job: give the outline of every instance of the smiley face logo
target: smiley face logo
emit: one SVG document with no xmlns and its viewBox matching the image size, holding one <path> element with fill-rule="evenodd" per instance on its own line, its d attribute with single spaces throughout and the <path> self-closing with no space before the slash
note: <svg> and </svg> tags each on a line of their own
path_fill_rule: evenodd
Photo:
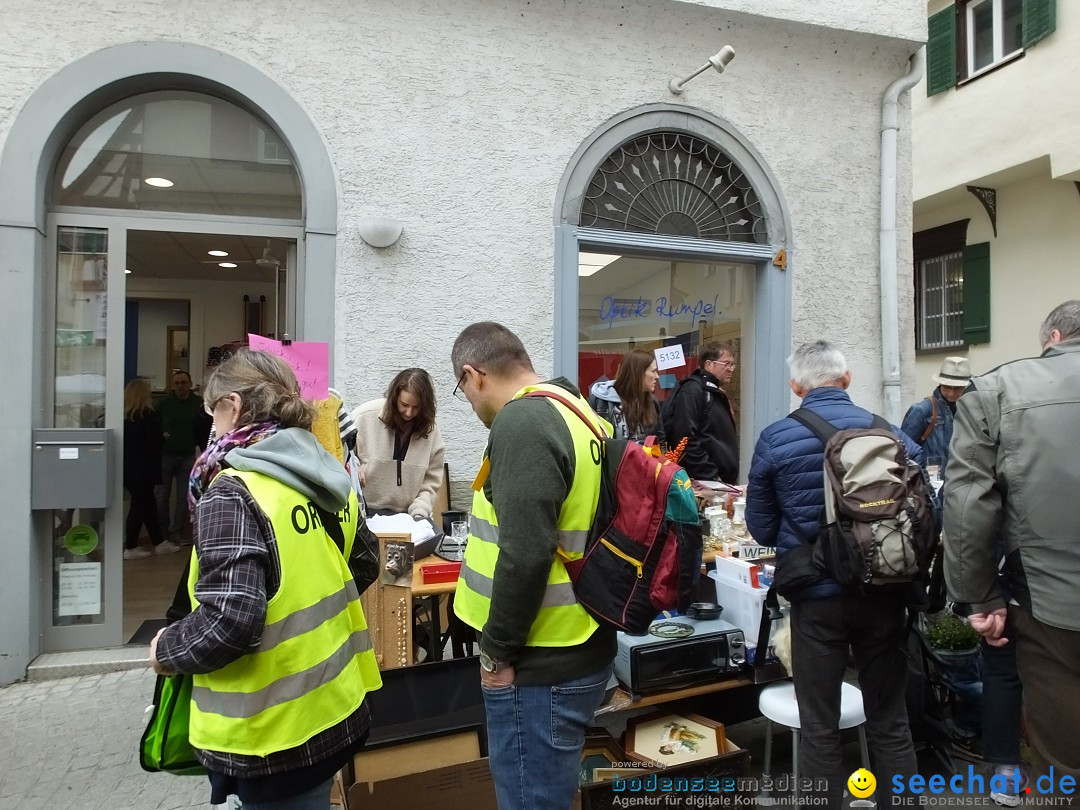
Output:
<svg viewBox="0 0 1080 810">
<path fill-rule="evenodd" d="M 851 794 L 858 798 L 865 798 L 871 795 L 874 791 L 876 787 L 876 779 L 870 771 L 864 768 L 861 768 L 851 774 L 847 782 L 847 786 Z"/>
</svg>

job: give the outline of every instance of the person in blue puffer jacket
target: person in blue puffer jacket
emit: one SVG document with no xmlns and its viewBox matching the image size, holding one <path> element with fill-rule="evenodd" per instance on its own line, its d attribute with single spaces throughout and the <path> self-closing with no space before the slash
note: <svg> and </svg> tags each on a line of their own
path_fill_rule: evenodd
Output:
<svg viewBox="0 0 1080 810">
<path fill-rule="evenodd" d="M 839 729 L 841 685 L 851 650 L 855 657 L 867 720 L 867 736 L 874 753 L 875 771 L 907 776 L 918 772 L 905 706 L 907 667 L 904 646 L 906 615 L 904 596 L 893 592 L 880 596 L 849 591 L 820 571 L 812 561 L 812 543 L 816 538 L 824 505 L 823 442 L 803 424 L 788 416 L 764 429 L 758 438 L 749 474 L 745 523 L 754 539 L 763 546 L 776 546 L 777 560 L 774 588 L 792 602 L 791 621 L 793 676 L 799 705 L 802 742 L 799 751 L 798 773 L 826 776 L 829 807 L 839 807 L 845 776 L 841 759 Z M 802 399 L 802 404 L 839 429 L 870 428 L 874 414 L 855 405 L 846 391 L 852 377 L 842 353 L 825 340 L 800 345 L 789 359 L 791 390 Z M 914 461 L 923 464 L 923 450 L 899 430 L 892 428 Z"/>
</svg>

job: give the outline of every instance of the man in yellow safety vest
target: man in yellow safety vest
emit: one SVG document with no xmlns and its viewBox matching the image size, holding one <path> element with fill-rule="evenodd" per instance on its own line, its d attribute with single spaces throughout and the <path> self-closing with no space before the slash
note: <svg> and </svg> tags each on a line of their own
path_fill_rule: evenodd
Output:
<svg viewBox="0 0 1080 810">
<path fill-rule="evenodd" d="M 491 433 L 474 484 L 468 543 L 457 589 L 455 613 L 480 633 L 481 676 L 487 719 L 490 762 L 500 809 L 570 807 L 576 787 L 585 730 L 602 701 L 616 651 L 614 630 L 597 625 L 575 598 L 563 561 L 581 556 L 596 512 L 601 474 L 599 441 L 582 419 L 552 397 L 525 397 L 531 391 L 548 390 L 573 401 L 606 432 L 608 426 L 595 416 L 575 386 L 564 378 L 541 382 L 520 339 L 500 323 L 482 322 L 469 325 L 455 341 L 451 358 L 457 383 L 454 394 L 463 396 Z"/>
</svg>

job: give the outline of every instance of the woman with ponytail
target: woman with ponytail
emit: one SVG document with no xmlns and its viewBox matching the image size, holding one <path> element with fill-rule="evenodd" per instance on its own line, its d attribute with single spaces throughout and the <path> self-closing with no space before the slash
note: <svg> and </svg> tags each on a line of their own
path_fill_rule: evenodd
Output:
<svg viewBox="0 0 1080 810">
<path fill-rule="evenodd" d="M 364 695 L 382 685 L 351 569 L 362 548 L 353 542 L 360 517 L 348 473 L 310 432 L 314 409 L 302 399 L 295 376 L 282 359 L 263 352 L 241 351 L 218 367 L 205 385 L 204 402 L 214 421 L 214 438 L 191 470 L 189 501 L 197 528 L 187 588 L 194 611 L 161 631 L 151 643 L 151 661 L 159 674 L 185 673 L 193 676 L 189 738 L 211 781 L 211 804 L 223 804 L 230 793 L 238 795 L 246 810 L 328 807 L 331 779 L 365 741 L 370 719 Z"/>
</svg>

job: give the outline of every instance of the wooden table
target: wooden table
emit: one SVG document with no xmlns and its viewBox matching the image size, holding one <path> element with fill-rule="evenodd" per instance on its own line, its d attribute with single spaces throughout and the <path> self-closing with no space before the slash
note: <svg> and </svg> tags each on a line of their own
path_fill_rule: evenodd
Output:
<svg viewBox="0 0 1080 810">
<path fill-rule="evenodd" d="M 744 687 L 754 686 L 753 680 L 745 677 L 729 677 L 680 689 L 664 691 L 641 695 L 634 695 L 621 685 L 617 687 L 611 698 L 600 707 L 596 713 L 598 715 L 653 706 L 684 699 Z"/>
</svg>

